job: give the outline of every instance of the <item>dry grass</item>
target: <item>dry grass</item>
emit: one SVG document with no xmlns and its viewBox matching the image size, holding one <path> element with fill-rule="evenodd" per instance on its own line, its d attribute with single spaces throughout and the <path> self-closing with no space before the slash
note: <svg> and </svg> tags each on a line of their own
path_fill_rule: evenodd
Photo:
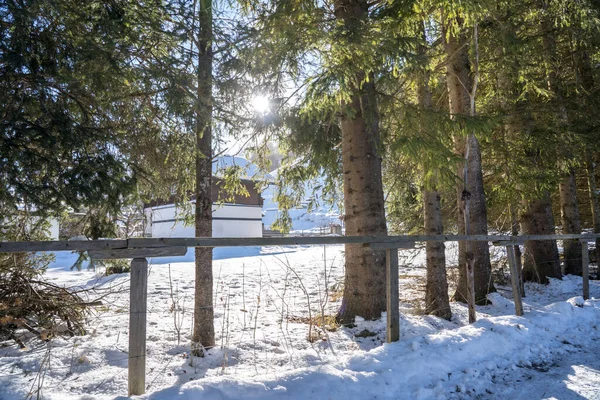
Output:
<svg viewBox="0 0 600 400">
<path fill-rule="evenodd" d="M 339 287 L 341 288 L 336 288 L 335 290 L 331 289 L 329 293 L 329 299 L 331 302 L 335 302 L 340 301 L 343 297 L 343 288 Z"/>
<path fill-rule="evenodd" d="M 324 329 L 330 332 L 334 332 L 338 330 L 340 326 L 334 315 L 330 315 L 317 315 L 311 318 L 302 316 L 292 316 L 288 317 L 288 321 L 295 323 L 305 324 Z"/>
<path fill-rule="evenodd" d="M 425 311 L 425 287 L 426 281 L 425 276 L 414 274 L 399 274 L 399 285 L 401 306 L 401 310 L 403 313 L 407 313 L 415 315 L 422 315 Z"/>
<path fill-rule="evenodd" d="M 311 343 L 319 341 L 327 341 L 328 337 L 327 332 L 334 332 L 338 330 L 340 326 L 334 315 L 318 315 L 313 318 L 301 316 L 292 316 L 288 317 L 288 321 L 295 323 L 307 324 L 310 328 L 306 339 Z"/>
</svg>

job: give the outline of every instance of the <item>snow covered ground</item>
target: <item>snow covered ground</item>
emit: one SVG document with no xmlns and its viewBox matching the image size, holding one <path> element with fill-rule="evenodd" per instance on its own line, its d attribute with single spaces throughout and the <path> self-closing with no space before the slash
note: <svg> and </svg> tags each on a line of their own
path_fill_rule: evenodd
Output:
<svg viewBox="0 0 600 400">
<path fill-rule="evenodd" d="M 400 276 L 401 318 L 401 341 L 385 345 L 385 315 L 378 321 L 357 320 L 354 327 L 338 327 L 329 319 L 339 305 L 343 263 L 343 246 L 306 246 L 302 247 L 253 248 L 230 257 L 225 254 L 214 262 L 215 326 L 217 345 L 205 359 L 189 357 L 193 304 L 193 264 L 186 259 L 154 260 L 149 271 L 146 399 L 539 399 L 600 399 L 600 352 L 597 344 L 600 337 L 600 300 L 582 300 L 581 278 L 569 276 L 546 285 L 526 284 L 525 317 L 515 317 L 509 285 L 489 297 L 493 305 L 478 307 L 478 322 L 468 326 L 466 307 L 454 302 L 452 322 L 421 315 L 424 280 L 422 253 L 401 260 Z M 74 256 L 62 252 L 46 275 L 55 282 L 69 286 L 93 287 L 104 303 L 89 316 L 89 331 L 86 336 L 54 340 L 47 345 L 33 345 L 23 351 L 9 342 L 0 347 L 0 400 L 21 399 L 40 388 L 43 399 L 86 399 L 125 398 L 127 393 L 128 303 L 129 275 L 101 276 L 100 271 L 68 271 Z M 600 298 L 600 282 L 591 281 L 591 297 Z M 311 319 L 328 328 L 308 324 Z M 451 280 L 457 270 L 448 269 Z M 43 364 L 44 374 L 37 374 Z"/>
</svg>

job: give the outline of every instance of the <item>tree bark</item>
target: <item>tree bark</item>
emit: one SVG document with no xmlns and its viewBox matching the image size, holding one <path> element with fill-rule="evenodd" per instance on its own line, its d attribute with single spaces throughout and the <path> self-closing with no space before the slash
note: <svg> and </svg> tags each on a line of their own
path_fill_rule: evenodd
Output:
<svg viewBox="0 0 600 400">
<path fill-rule="evenodd" d="M 530 281 L 547 284 L 548 282 L 548 277 L 557 278 L 561 278 L 561 271 L 556 241 L 526 241 L 525 246 L 523 272 L 523 277 L 525 281 Z M 555 234 L 555 226 L 550 195 L 547 191 L 540 198 L 524 202 L 524 212 L 522 213 L 520 222 L 523 235 L 551 234 Z"/>
<path fill-rule="evenodd" d="M 448 286 L 447 281 L 446 270 L 445 247 L 443 242 L 429 241 L 426 244 L 426 260 L 427 270 L 426 293 L 426 313 L 450 320 L 452 315 L 449 303 Z M 442 218 L 440 204 L 440 194 L 435 190 L 425 190 L 423 194 L 425 227 L 425 235 L 438 235 L 443 234 Z"/>
<path fill-rule="evenodd" d="M 213 57 L 212 50 L 212 0 L 200 0 L 199 21 L 200 25 L 197 74 L 198 80 L 196 107 L 196 174 L 195 233 L 196 237 L 212 237 L 212 197 L 211 193 L 212 181 L 212 64 Z M 213 348 L 215 344 L 214 329 L 212 256 L 212 248 L 198 247 L 195 251 L 195 286 L 194 319 L 192 342 L 192 350 L 195 355 L 203 355 L 203 349 Z"/>
<path fill-rule="evenodd" d="M 581 224 L 579 211 L 577 201 L 577 196 L 574 170 L 571 168 L 569 174 L 562 179 L 559 186 L 561 205 L 562 234 L 581 234 Z M 563 240 L 565 273 L 566 274 L 582 275 L 582 248 L 579 240 Z"/>
<path fill-rule="evenodd" d="M 354 75 L 354 85 L 350 99 L 342 104 L 342 111 L 340 119 L 342 135 L 342 157 L 346 235 L 366 235 L 383 236 L 387 235 L 381 173 L 381 160 L 379 152 L 379 125 L 374 86 L 372 79 L 365 83 L 366 74 L 362 71 L 356 71 Z M 337 317 L 344 322 L 352 322 L 357 315 L 367 319 L 377 319 L 386 308 L 385 287 L 386 280 L 385 251 L 373 251 L 364 245 L 345 245 L 345 283 L 342 304 Z M 368 16 L 368 3 L 363 0 L 338 0 L 335 4 L 335 17 L 342 21 L 350 41 L 360 41 L 362 37 L 360 33 L 361 27 Z"/>
<path fill-rule="evenodd" d="M 593 159 L 590 155 L 588 155 L 586 164 L 587 176 L 589 191 L 589 195 L 592 214 L 593 225 L 593 229 L 594 233 L 600 233 L 600 209 L 598 196 L 598 192 L 595 173 L 596 168 L 596 164 Z M 600 266 L 600 239 L 596 239 L 596 263 Z"/>
<path fill-rule="evenodd" d="M 469 148 L 468 157 L 465 161 L 467 170 L 468 181 L 457 186 L 457 224 L 460 235 L 465 233 L 465 219 L 463 205 L 463 195 L 470 196 L 470 234 L 487 234 L 487 212 L 485 200 L 479 143 L 475 135 L 471 134 L 466 138 L 462 137 L 454 137 L 455 152 L 464 158 L 466 154 L 467 145 Z M 463 35 L 456 36 L 444 29 L 445 45 L 445 51 L 448 58 L 446 80 L 449 98 L 450 114 L 455 115 L 469 115 L 471 106 L 470 94 L 473 84 L 468 53 L 467 38 Z M 485 304 L 487 294 L 495 290 L 492 280 L 490 258 L 488 244 L 484 242 L 473 242 L 470 256 L 474 261 L 474 271 L 475 301 L 479 304 Z M 459 280 L 454 299 L 463 302 L 467 302 L 467 242 L 459 242 Z M 457 169 L 457 176 L 462 177 L 465 167 L 461 164 Z"/>
<path fill-rule="evenodd" d="M 445 247 L 444 242 L 439 241 L 427 241 L 426 246 L 426 262 L 427 272 L 425 305 L 427 313 L 449 320 L 452 315 L 449 300 L 446 270 Z M 423 197 L 424 221 L 425 235 L 443 235 L 443 226 L 439 192 L 436 189 L 437 181 L 424 182 Z M 432 110 L 432 95 L 429 84 L 430 76 L 424 67 L 420 72 L 417 94 L 419 106 L 427 110 Z M 427 49 L 424 44 L 417 47 L 418 54 L 425 57 Z M 422 42 L 426 43 L 424 26 L 421 22 L 417 27 L 422 33 Z M 420 128 L 422 132 L 426 132 L 427 127 L 423 124 Z M 435 166 L 425 166 L 424 170 L 428 168 L 435 168 Z"/>
<path fill-rule="evenodd" d="M 582 87 L 582 93 L 587 93 L 583 97 L 583 104 L 589 112 L 595 112 L 595 105 L 590 101 L 594 91 L 597 91 L 596 82 L 594 78 L 594 70 L 587 41 L 583 38 L 577 37 L 577 45 L 576 68 Z M 593 150 L 586 150 L 586 155 L 585 166 L 587 178 L 593 229 L 593 233 L 600 233 L 600 210 L 596 177 L 596 169 L 597 165 Z M 592 139 L 592 146 L 595 145 L 594 141 L 597 137 L 597 129 L 592 122 L 587 128 L 589 134 Z M 596 263 L 600 266 L 600 239 L 596 239 L 595 243 Z"/>
<path fill-rule="evenodd" d="M 523 280 L 547 284 L 548 277 L 562 278 L 558 250 L 556 241 L 525 241 L 524 246 L 524 260 L 522 272 Z M 520 218 L 520 225 L 523 235 L 548 234 L 555 234 L 555 225 L 550 194 L 547 190 L 541 191 L 536 187 L 537 183 L 533 182 L 529 188 L 522 189 L 527 192 L 535 191 L 536 197 L 529 197 L 522 202 L 522 212 Z M 508 135 L 515 137 L 519 135 L 530 136 L 532 131 L 532 120 L 525 110 L 527 109 L 526 104 L 518 103 L 512 111 L 512 115 L 507 118 L 506 129 Z M 539 149 L 525 149 L 529 168 L 533 170 L 539 170 Z M 513 230 L 517 225 L 513 224 Z"/>
<path fill-rule="evenodd" d="M 554 95 L 554 99 L 559 118 L 558 127 L 560 131 L 568 134 L 569 128 L 569 117 L 563 101 L 563 97 L 557 69 L 558 64 L 556 39 L 554 35 L 554 21 L 548 12 L 541 24 L 542 34 L 542 43 L 546 58 L 546 76 L 548 88 Z M 559 187 L 562 227 L 562 234 L 574 233 L 581 234 L 581 224 L 577 202 L 574 170 L 570 167 L 568 171 L 562 178 Z M 563 240 L 565 273 L 581 275 L 582 271 L 581 262 L 581 246 L 579 242 L 574 240 Z M 571 151 L 567 148 L 563 151 L 564 157 L 567 161 L 573 158 Z M 546 12 L 549 8 L 548 1 L 542 1 L 542 7 Z"/>
</svg>

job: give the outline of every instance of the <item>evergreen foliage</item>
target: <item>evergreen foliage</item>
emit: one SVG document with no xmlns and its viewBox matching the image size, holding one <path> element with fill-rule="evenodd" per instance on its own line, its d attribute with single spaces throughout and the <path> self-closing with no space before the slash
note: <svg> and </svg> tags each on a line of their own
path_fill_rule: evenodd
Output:
<svg viewBox="0 0 600 400">
<path fill-rule="evenodd" d="M 21 203 L 33 204 L 41 211 L 54 211 L 70 207 L 91 207 L 100 205 L 116 210 L 134 193 L 139 171 L 139 152 L 134 149 L 141 137 L 154 135 L 161 130 L 160 115 L 156 113 L 157 102 L 177 91 L 160 67 L 165 61 L 164 46 L 176 40 L 162 30 L 165 14 L 161 2 L 86 2 L 33 0 L 24 2 L 5 2 L 0 8 L 0 99 L 1 131 L 0 202 L 3 208 L 14 209 Z"/>
</svg>

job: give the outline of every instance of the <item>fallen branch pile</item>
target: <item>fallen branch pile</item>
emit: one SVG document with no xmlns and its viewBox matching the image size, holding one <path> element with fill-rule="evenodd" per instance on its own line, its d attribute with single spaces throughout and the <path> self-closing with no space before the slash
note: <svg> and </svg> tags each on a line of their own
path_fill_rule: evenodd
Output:
<svg viewBox="0 0 600 400">
<path fill-rule="evenodd" d="M 84 321 L 90 304 L 85 302 L 78 293 L 42 280 L 42 273 L 33 273 L 31 268 L 14 266 L 10 269 L 0 268 L 0 341 L 13 340 L 21 347 L 25 347 L 25 340 L 33 336 L 43 341 L 47 341 L 56 336 L 72 336 L 85 334 Z"/>
</svg>

